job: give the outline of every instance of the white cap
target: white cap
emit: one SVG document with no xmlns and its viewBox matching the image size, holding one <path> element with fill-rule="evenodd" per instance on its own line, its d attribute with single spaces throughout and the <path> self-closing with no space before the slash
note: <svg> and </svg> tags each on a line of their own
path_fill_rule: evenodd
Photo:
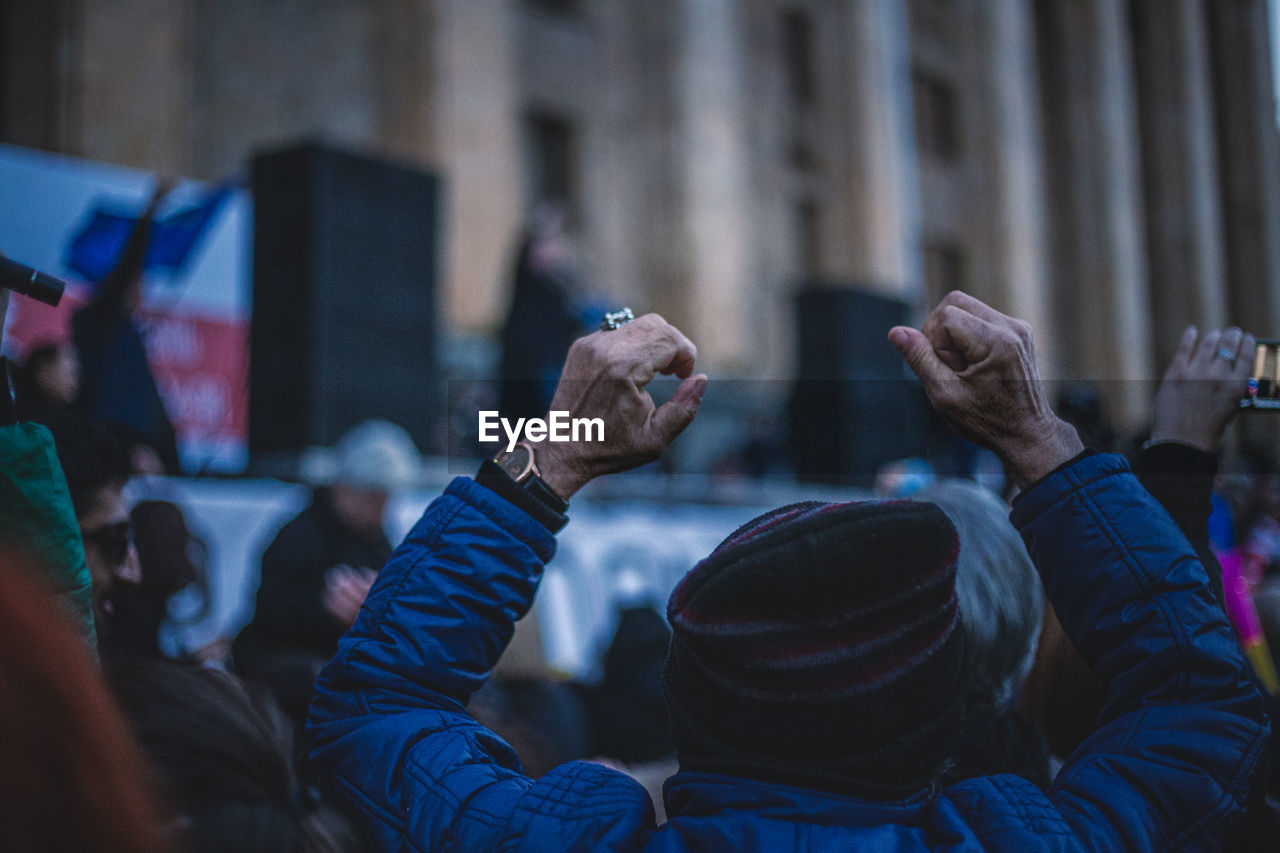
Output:
<svg viewBox="0 0 1280 853">
<path fill-rule="evenodd" d="M 345 433 L 334 448 L 312 447 L 305 452 L 301 465 L 301 476 L 304 481 L 316 485 L 342 484 L 354 487 L 380 489 L 390 492 L 418 484 L 422 478 L 422 464 L 416 447 L 405 429 L 385 420 L 376 419 L 363 422 Z"/>
</svg>

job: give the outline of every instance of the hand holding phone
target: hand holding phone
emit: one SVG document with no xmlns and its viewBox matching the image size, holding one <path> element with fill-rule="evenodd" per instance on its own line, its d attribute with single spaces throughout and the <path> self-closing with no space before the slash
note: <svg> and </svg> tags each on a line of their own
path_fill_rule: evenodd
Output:
<svg viewBox="0 0 1280 853">
<path fill-rule="evenodd" d="M 1222 331 L 1211 329 L 1200 335 L 1192 325 L 1185 330 L 1163 379 L 1153 407 L 1151 442 L 1175 442 L 1192 446 L 1208 452 L 1216 452 L 1226 427 L 1239 409 L 1241 396 L 1245 393 L 1255 340 L 1235 326 Z"/>
</svg>

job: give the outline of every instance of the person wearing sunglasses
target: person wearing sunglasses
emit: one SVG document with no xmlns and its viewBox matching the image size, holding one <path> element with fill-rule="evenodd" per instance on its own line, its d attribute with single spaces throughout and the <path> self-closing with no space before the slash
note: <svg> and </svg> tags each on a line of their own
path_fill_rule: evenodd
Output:
<svg viewBox="0 0 1280 853">
<path fill-rule="evenodd" d="M 129 509 L 124 496 L 124 487 L 131 473 L 127 452 L 102 427 L 83 421 L 52 422 L 49 426 L 54 436 L 58 457 L 66 477 L 81 536 L 92 587 L 92 603 L 100 647 L 110 640 L 112 613 L 111 595 L 114 587 L 119 583 L 138 584 L 141 580 L 141 566 L 132 539 Z"/>
</svg>

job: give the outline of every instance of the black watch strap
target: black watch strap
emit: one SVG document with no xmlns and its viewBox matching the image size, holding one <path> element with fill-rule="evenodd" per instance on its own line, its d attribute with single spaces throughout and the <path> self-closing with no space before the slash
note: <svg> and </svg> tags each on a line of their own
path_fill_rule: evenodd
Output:
<svg viewBox="0 0 1280 853">
<path fill-rule="evenodd" d="M 554 534 L 567 524 L 568 503 L 561 499 L 538 475 L 531 476 L 523 484 L 517 482 L 500 466 L 490 458 L 483 462 L 475 478 L 476 483 L 489 489 L 528 514 Z"/>
</svg>

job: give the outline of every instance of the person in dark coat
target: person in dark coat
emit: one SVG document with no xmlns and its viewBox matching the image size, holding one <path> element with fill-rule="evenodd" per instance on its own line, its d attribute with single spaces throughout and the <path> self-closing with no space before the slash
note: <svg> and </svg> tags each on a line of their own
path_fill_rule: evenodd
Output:
<svg viewBox="0 0 1280 853">
<path fill-rule="evenodd" d="M 648 794 L 633 780 L 603 765 L 571 761 L 533 781 L 510 748 L 465 714 L 465 699 L 482 684 L 531 603 L 572 496 L 592 478 L 653 461 L 695 417 L 707 379 L 692 375 L 696 349 L 681 333 L 653 314 L 574 344 L 552 407 L 606 420 L 608 441 L 546 444 L 486 463 L 474 480 L 458 477 L 430 507 L 385 568 L 355 624 L 320 677 L 309 719 L 312 759 L 360 811 L 382 850 L 853 850 L 1039 851 L 1221 849 L 1253 785 L 1270 732 L 1262 701 L 1193 549 L 1120 457 L 1085 451 L 1076 432 L 1049 409 L 1026 326 L 963 294 L 952 293 L 919 330 L 895 326 L 889 338 L 921 380 L 931 402 L 959 434 L 998 453 L 1022 493 L 1011 515 L 1068 633 L 1107 686 L 1110 699 L 1089 740 L 1072 756 L 1047 793 L 1017 775 L 991 775 L 940 786 L 963 716 L 968 666 L 954 586 L 959 537 L 939 507 L 921 502 L 802 503 L 773 510 L 736 530 L 682 580 L 667 603 L 673 637 L 663 679 L 681 770 L 665 784 L 667 822 L 657 827 Z M 657 408 L 642 388 L 660 370 L 685 379 L 668 402 Z"/>
<path fill-rule="evenodd" d="M 660 613 L 651 606 L 632 606 L 619 609 L 617 629 L 603 659 L 602 681 L 585 691 L 592 731 L 593 753 L 629 764 L 649 763 L 669 759 L 675 750 L 662 692 L 662 671 L 672 633 Z"/>
<path fill-rule="evenodd" d="M 175 431 L 148 361 L 145 340 L 135 318 L 142 302 L 142 279 L 155 209 L 171 185 L 162 181 L 132 232 L 115 268 L 99 283 L 93 300 L 72 317 L 73 342 L 80 355 L 82 368 L 79 405 L 86 416 L 109 427 L 130 450 L 135 470 L 146 473 L 176 474 L 181 472 Z"/>
<path fill-rule="evenodd" d="M 195 621 L 207 612 L 209 600 L 205 571 L 207 547 L 201 538 L 193 533 L 181 508 L 169 501 L 143 500 L 130 510 L 134 541 L 138 557 L 141 578 L 137 584 L 118 585 L 113 591 L 113 628 L 109 648 L 113 655 L 154 659 L 162 657 L 160 638 L 161 628 L 167 617 L 169 599 L 180 591 L 192 586 L 199 591 L 202 604 L 199 611 L 190 618 Z"/>
<path fill-rule="evenodd" d="M 393 491 L 413 483 L 418 465 L 417 451 L 407 433 L 387 421 L 369 421 L 349 431 L 338 444 L 334 470 L 310 472 L 331 484 L 315 489 L 311 504 L 281 529 L 262 556 L 260 584 L 253 619 L 237 638 L 233 650 L 236 666 L 242 675 L 274 691 L 282 709 L 301 722 L 311 695 L 311 684 L 321 665 L 335 653 L 339 639 L 350 626 L 379 569 L 390 556 L 392 550 L 383 528 L 386 506 Z"/>
<path fill-rule="evenodd" d="M 518 250 L 513 280 L 512 300 L 501 335 L 502 353 L 500 371 L 502 382 L 499 409 L 503 416 L 513 419 L 520 417 L 540 417 L 546 412 L 569 347 L 583 331 L 574 303 L 573 283 L 568 271 L 568 250 L 563 232 L 564 212 L 557 207 L 544 206 L 537 213 Z"/>
<path fill-rule="evenodd" d="M 1219 607 L 1224 605 L 1222 569 L 1210 543 L 1209 519 L 1212 511 L 1212 494 L 1224 432 L 1239 411 L 1252 365 L 1255 338 L 1238 328 L 1199 330 L 1186 328 L 1159 388 L 1153 408 L 1150 439 L 1145 443 L 1133 467 L 1138 478 L 1184 534 L 1207 572 L 1210 588 Z M 1107 701 L 1105 685 L 1091 672 L 1063 632 L 1055 613 L 1047 610 L 1046 631 L 1021 703 L 1042 723 L 1055 752 L 1064 756 L 1075 750 L 1091 733 L 1093 723 Z M 1232 840 L 1232 851 L 1271 850 L 1280 829 L 1280 815 L 1256 793 L 1248 813 Z M 1268 748 L 1270 795 L 1280 794 L 1280 747 L 1273 738 Z M 1280 699 L 1262 691 L 1270 719 L 1280 717 Z"/>
</svg>

